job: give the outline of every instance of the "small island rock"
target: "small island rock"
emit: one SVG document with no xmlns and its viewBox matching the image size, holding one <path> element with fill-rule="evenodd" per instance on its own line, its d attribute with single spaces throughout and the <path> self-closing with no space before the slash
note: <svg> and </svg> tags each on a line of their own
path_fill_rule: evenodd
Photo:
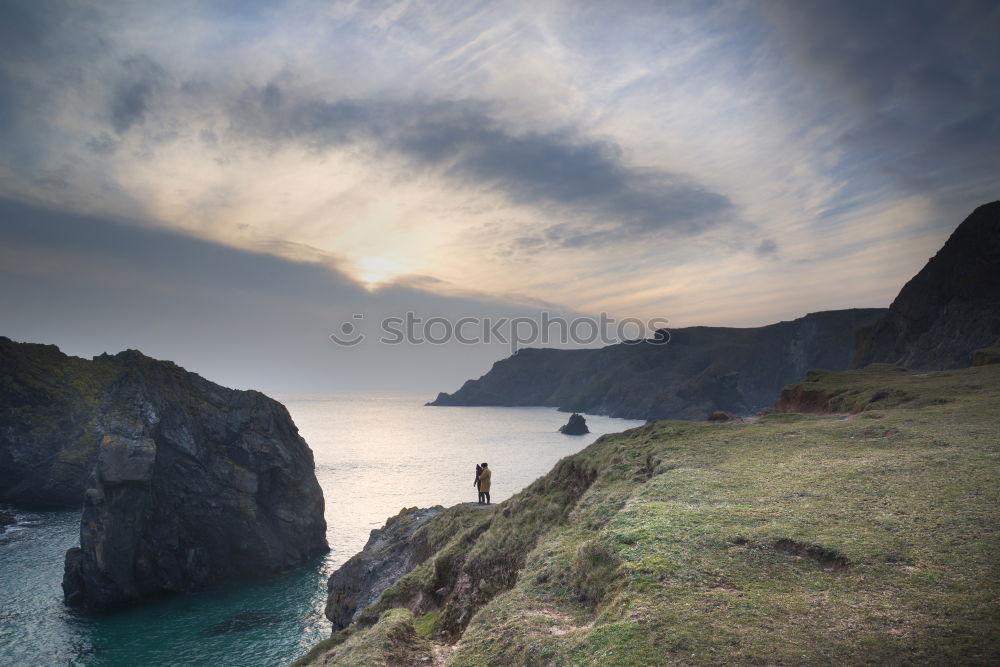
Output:
<svg viewBox="0 0 1000 667">
<path fill-rule="evenodd" d="M 569 435 L 582 435 L 590 433 L 589 428 L 587 427 L 585 418 L 581 415 L 577 413 L 573 413 L 566 424 L 559 428 L 559 432 Z"/>
</svg>

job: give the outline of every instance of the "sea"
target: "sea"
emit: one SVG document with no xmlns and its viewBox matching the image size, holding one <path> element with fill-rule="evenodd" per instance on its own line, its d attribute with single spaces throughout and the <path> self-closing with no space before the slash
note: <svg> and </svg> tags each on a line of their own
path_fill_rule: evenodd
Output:
<svg viewBox="0 0 1000 667">
<path fill-rule="evenodd" d="M 316 473 L 324 492 L 330 552 L 295 570 L 258 581 L 225 585 L 200 593 L 164 597 L 123 610 L 94 615 L 81 614 L 63 605 L 61 587 L 64 552 L 79 543 L 79 511 L 15 511 L 20 523 L 0 536 L 0 665 L 57 665 L 120 666 L 153 665 L 272 666 L 289 664 L 332 631 L 323 614 L 327 577 L 363 547 L 371 532 L 403 508 L 475 502 L 475 463 L 487 461 L 492 469 L 492 501 L 501 502 L 549 471 L 558 460 L 583 449 L 600 435 L 642 425 L 637 421 L 588 415 L 589 436 L 567 436 L 556 432 L 569 416 L 548 407 L 425 407 L 426 395 L 395 393 L 275 394 L 286 407 L 315 455 Z"/>
</svg>

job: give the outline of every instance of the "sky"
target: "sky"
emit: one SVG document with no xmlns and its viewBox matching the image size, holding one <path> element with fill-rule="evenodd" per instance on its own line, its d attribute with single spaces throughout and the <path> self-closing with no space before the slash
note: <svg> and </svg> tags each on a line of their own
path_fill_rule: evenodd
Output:
<svg viewBox="0 0 1000 667">
<path fill-rule="evenodd" d="M 673 325 L 756 326 L 840 307 L 884 307 L 976 206 L 1000 198 L 1000 4 L 993 1 L 530 2 L 128 1 L 5 0 L 0 15 L 0 335 L 58 345 L 83 357 L 132 347 L 179 363 L 227 385 L 273 390 L 452 390 L 510 352 L 506 344 L 385 345 L 374 341 L 379 320 L 411 311 L 426 317 L 535 317 L 538 313 L 667 319 Z M 329 339 L 346 321 L 369 337 L 360 345 L 338 346 Z"/>
</svg>

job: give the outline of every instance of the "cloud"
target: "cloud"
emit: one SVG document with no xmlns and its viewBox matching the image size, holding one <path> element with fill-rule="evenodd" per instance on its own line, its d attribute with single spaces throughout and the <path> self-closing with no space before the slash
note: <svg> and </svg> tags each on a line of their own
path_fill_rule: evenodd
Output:
<svg viewBox="0 0 1000 667">
<path fill-rule="evenodd" d="M 938 198 L 959 182 L 1000 182 L 1000 46 L 1000 5 L 989 0 L 967 0 L 945 3 L 923 0 L 902 3 L 850 0 L 834 3 L 769 3 L 766 13 L 779 31 L 787 53 L 812 85 L 812 104 L 821 105 L 842 129 L 839 139 L 842 175 L 867 173 L 867 184 L 878 188 L 888 178 L 894 183 Z M 856 178 L 856 188 L 865 180 Z M 981 188 L 979 197 L 989 197 Z"/>
<path fill-rule="evenodd" d="M 557 3 L 450 3 L 381 5 L 300 0 L 250 7 L 230 3 L 34 2 L 12 0 L 0 4 L 0 196 L 126 220 L 131 225 L 164 228 L 296 260 L 327 261 L 349 273 L 371 263 L 395 267 L 393 279 L 439 291 L 463 287 L 480 292 L 511 293 L 625 314 L 667 315 L 684 324 L 761 323 L 836 305 L 883 305 L 974 205 L 995 198 L 1000 179 L 996 3 L 639 3 L 573 6 Z M 853 263 L 849 294 L 836 277 L 840 261 Z"/>
<path fill-rule="evenodd" d="M 163 68 L 146 56 L 137 56 L 127 59 L 122 64 L 125 73 L 119 80 L 112 97 L 110 108 L 112 126 L 119 135 L 125 132 L 134 125 L 141 124 L 152 102 L 152 98 L 167 77 Z"/>
<path fill-rule="evenodd" d="M 2 335 L 25 341 L 58 343 L 67 353 L 88 356 L 134 347 L 159 358 L 168 358 L 225 385 L 272 390 L 340 389 L 421 390 L 433 394 L 479 373 L 510 352 L 506 345 L 382 345 L 377 342 L 380 321 L 387 316 L 401 317 L 408 312 L 426 318 L 538 316 L 540 309 L 553 315 L 577 313 L 545 302 L 499 298 L 467 291 L 450 296 L 430 291 L 435 281 L 417 276 L 372 293 L 344 274 L 334 260 L 297 263 L 268 254 L 249 252 L 124 220 L 72 214 L 0 199 L 0 310 L 4 315 Z M 344 322 L 356 322 L 368 337 L 364 343 L 347 349 L 335 346 L 328 337 Z"/>
<path fill-rule="evenodd" d="M 772 239 L 763 239 L 757 246 L 754 251 L 757 256 L 762 257 L 774 257 L 778 252 L 779 245 Z"/>
<path fill-rule="evenodd" d="M 654 233 L 692 235 L 733 219 L 734 207 L 728 199 L 685 176 L 655 167 L 631 166 L 622 147 L 610 139 L 592 139 L 575 130 L 517 133 L 503 126 L 489 111 L 489 104 L 475 100 L 434 100 L 357 99 L 328 101 L 290 90 L 274 82 L 245 91 L 230 111 L 238 132 L 279 144 L 290 141 L 304 142 L 319 150 L 367 144 L 375 151 L 397 153 L 407 160 L 410 169 L 430 170 L 464 186 L 497 191 L 513 204 L 540 208 L 550 215 L 572 221 L 549 228 L 545 239 L 563 247 L 627 241 Z"/>
</svg>

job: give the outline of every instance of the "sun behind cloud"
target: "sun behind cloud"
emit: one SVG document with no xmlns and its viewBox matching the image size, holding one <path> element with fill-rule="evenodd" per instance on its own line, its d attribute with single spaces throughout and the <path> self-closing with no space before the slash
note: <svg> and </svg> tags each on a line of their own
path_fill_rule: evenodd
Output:
<svg viewBox="0 0 1000 667">
<path fill-rule="evenodd" d="M 366 288 L 370 290 L 388 282 L 397 277 L 408 272 L 401 263 L 390 258 L 377 256 L 363 258 L 356 262 L 357 270 L 355 277 L 364 284 Z"/>
</svg>

